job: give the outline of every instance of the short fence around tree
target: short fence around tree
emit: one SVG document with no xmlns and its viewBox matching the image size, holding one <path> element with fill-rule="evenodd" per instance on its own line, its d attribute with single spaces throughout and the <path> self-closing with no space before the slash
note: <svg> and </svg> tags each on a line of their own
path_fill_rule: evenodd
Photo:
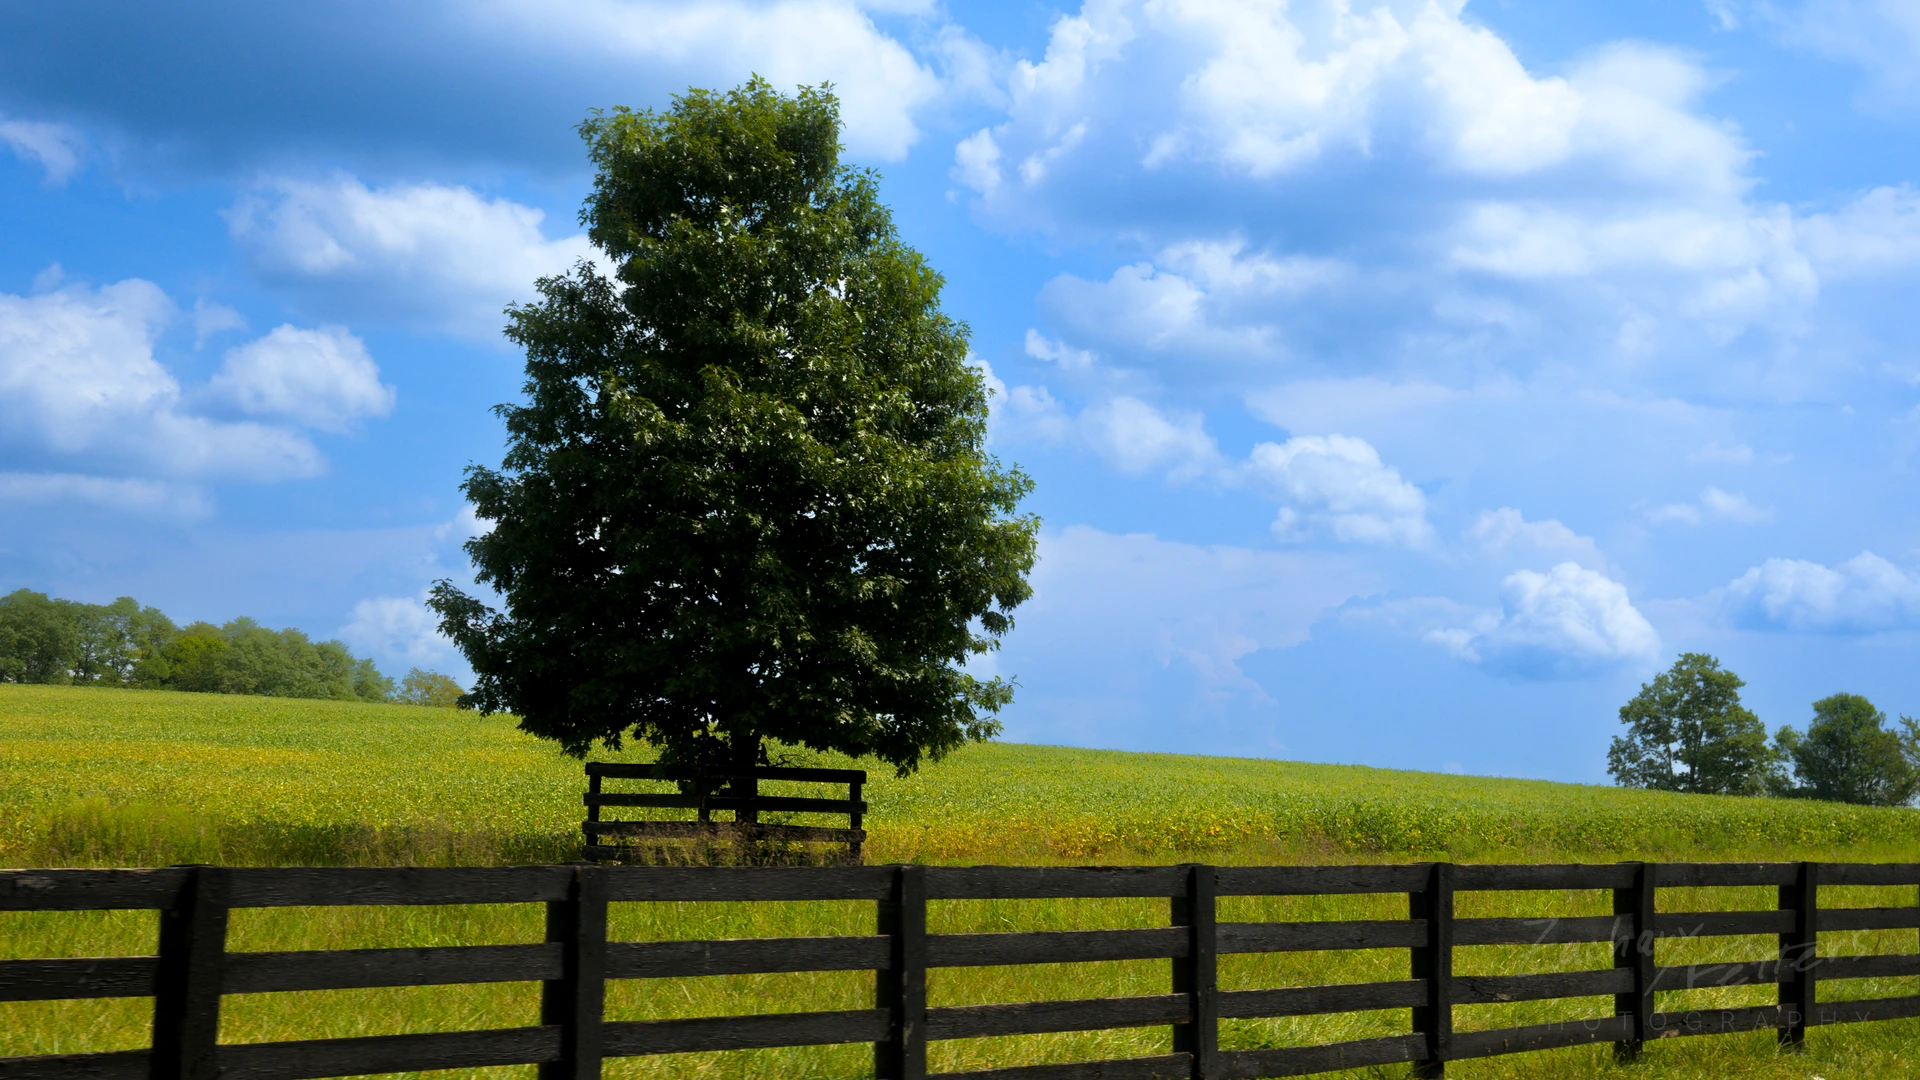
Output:
<svg viewBox="0 0 1920 1080">
<path fill-rule="evenodd" d="M 0 1059 L 1 1080 L 288 1080 L 372 1073 L 537 1063 L 545 1080 L 589 1080 L 607 1057 L 871 1042 L 882 1080 L 920 1080 L 931 1040 L 1135 1027 L 1171 1027 L 1173 1052 L 1148 1057 L 940 1074 L 948 1080 L 1258 1079 L 1405 1062 L 1419 1075 L 1441 1076 L 1448 1061 L 1607 1042 L 1625 1056 L 1660 1038 L 1767 1029 L 1795 1044 L 1810 1026 L 1920 1016 L 1920 996 L 1822 1002 L 1816 989 L 1831 980 L 1920 975 L 1920 956 L 1825 956 L 1817 949 L 1819 932 L 1920 928 L 1920 906 L 1821 908 L 1820 886 L 1920 886 L 1920 864 L 1748 864 L 1472 865 L 1434 864 L 1327 867 L 655 867 L 582 865 L 493 868 L 176 868 L 152 870 L 20 870 L 0 872 L 0 911 L 157 910 L 158 956 L 0 961 L 0 1001 L 152 996 L 151 1049 Z M 223 994 L 516 981 L 544 983 L 540 1025 L 505 1029 L 247 1044 L 218 1042 Z M 228 952 L 228 912 L 265 906 L 546 904 L 545 943 L 335 951 Z M 873 971 L 875 1007 L 840 1011 L 640 1021 L 604 1021 L 606 981 L 802 971 Z M 873 935 L 691 941 L 608 941 L 608 904 L 655 901 L 852 901 L 875 903 Z M 1131 997 L 929 1007 L 929 969 L 1155 959 L 1170 963 L 1168 993 Z M 928 933 L 929 900 L 1129 898 L 1169 900 L 1170 923 L 1162 928 L 951 934 Z M 1223 954 L 1406 949 L 1407 978 L 1359 984 L 1220 991 L 1215 966 Z M 1325 1045 L 1221 1050 L 1220 1020 L 1409 1009 L 1410 1031 Z M 1220 897 L 1404 894 L 1408 916 L 1383 920 L 1219 922 Z M 1495 976 L 1455 975 L 1455 950 L 1472 945 L 1614 943 L 1612 968 Z M 1614 914 L 1543 919 L 1454 917 L 1458 893 L 1515 890 L 1611 890 Z M 1614 1015 L 1487 1031 L 1455 1031 L 1457 1006 L 1612 995 Z M 1735 964 L 1661 966 L 1655 944 L 1674 937 L 1766 935 L 1765 959 Z M 1778 985 L 1777 1004 L 1679 1014 L 1656 1009 L 1656 993 L 1700 986 Z M 1661 888 L 1777 886 L 1779 904 L 1764 911 L 1665 911 Z"/>
<path fill-rule="evenodd" d="M 856 865 L 861 862 L 866 804 L 861 797 L 867 774 L 862 770 L 784 767 L 739 769 L 591 762 L 585 765 L 587 779 L 584 857 L 596 861 L 623 861 L 636 857 L 656 862 L 645 842 L 680 841 L 832 846 L 839 849 L 836 861 Z M 762 795 L 759 786 L 762 782 L 845 785 L 845 798 Z M 847 828 L 765 822 L 763 813 L 846 815 Z M 607 818 L 606 811 L 691 810 L 692 820 Z M 671 792 L 616 792 L 605 789 L 607 780 L 644 781 L 674 786 Z"/>
</svg>

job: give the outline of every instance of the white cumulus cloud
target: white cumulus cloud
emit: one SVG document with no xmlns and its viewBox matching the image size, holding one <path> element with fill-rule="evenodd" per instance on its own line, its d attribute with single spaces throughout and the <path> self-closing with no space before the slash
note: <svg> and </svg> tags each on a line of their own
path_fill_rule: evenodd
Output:
<svg viewBox="0 0 1920 1080">
<path fill-rule="evenodd" d="M 510 302 L 533 299 L 535 279 L 560 273 L 597 253 L 583 234 L 548 239 L 543 230 L 545 212 L 501 198 L 487 198 L 466 187 L 423 184 L 370 188 L 354 177 L 338 176 L 324 182 L 272 179 L 226 212 L 231 234 L 264 277 L 310 292 L 329 311 L 372 315 L 431 325 L 473 338 L 495 337 L 506 322 L 501 309 Z"/>
<path fill-rule="evenodd" d="M 1466 532 L 1466 538 L 1474 543 L 1484 554 L 1498 562 L 1530 562 L 1536 564 L 1572 562 L 1588 569 L 1603 573 L 1607 571 L 1607 562 L 1592 538 L 1578 534 L 1558 520 L 1528 521 L 1520 511 L 1510 506 L 1480 514 Z"/>
<path fill-rule="evenodd" d="M 1601 573 L 1564 561 L 1547 572 L 1520 570 L 1503 580 L 1501 612 L 1485 614 L 1467 626 L 1433 630 L 1425 635 L 1429 641 L 1447 648 L 1464 660 L 1513 677 L 1533 679 L 1574 678 L 1626 664 L 1654 662 L 1661 648 L 1658 634 L 1631 601 L 1625 587 Z"/>
<path fill-rule="evenodd" d="M 395 389 L 380 382 L 378 369 L 361 340 L 340 327 L 302 329 L 283 324 L 263 337 L 226 353 L 223 369 L 211 381 L 211 390 L 248 414 L 285 417 L 311 427 L 340 431 L 358 418 L 387 415 L 394 405 Z"/>
<path fill-rule="evenodd" d="M 1735 624 L 1751 628 L 1818 633 L 1861 634 L 1920 626 L 1920 574 L 1901 568 L 1869 550 L 1831 567 L 1809 561 L 1774 558 L 1754 567 L 1717 592 L 1722 614 Z"/>
<path fill-rule="evenodd" d="M 153 353 L 158 333 L 178 312 L 159 287 L 138 278 L 96 288 L 73 286 L 36 296 L 0 295 L 0 440 L 13 454 L 66 463 L 61 473 L 74 466 L 145 475 L 271 479 L 315 474 L 322 465 L 318 451 L 300 433 L 252 422 L 225 422 L 193 414 L 185 404 L 180 384 Z"/>
<path fill-rule="evenodd" d="M 1263 442 L 1253 447 L 1246 469 L 1249 476 L 1286 500 L 1274 524 L 1275 533 L 1292 540 L 1318 531 L 1341 541 L 1421 547 L 1432 538 L 1424 493 L 1383 462 L 1375 448 L 1363 439 L 1338 434 L 1323 436 L 1297 436 L 1282 444 Z"/>
<path fill-rule="evenodd" d="M 424 604 L 424 595 L 413 597 L 382 596 L 363 599 L 355 604 L 350 621 L 340 631 L 342 639 L 362 653 L 371 655 L 391 667 L 417 667 L 449 673 L 456 669 L 464 673 L 464 661 L 452 643 L 438 631 L 439 617 Z"/>
</svg>

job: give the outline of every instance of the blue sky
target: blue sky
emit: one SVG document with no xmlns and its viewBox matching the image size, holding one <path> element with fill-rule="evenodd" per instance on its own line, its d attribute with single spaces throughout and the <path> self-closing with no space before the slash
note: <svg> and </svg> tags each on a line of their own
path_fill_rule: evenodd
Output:
<svg viewBox="0 0 1920 1080">
<path fill-rule="evenodd" d="M 498 462 L 503 434 L 489 407 L 517 395 L 521 360 L 499 337 L 502 307 L 591 251 L 575 221 L 590 176 L 572 127 L 593 107 L 662 107 L 684 87 L 832 81 L 842 98 L 848 159 L 878 169 L 904 235 L 948 276 L 947 309 L 972 324 L 974 355 L 994 387 L 993 449 L 1034 476 L 1044 526 L 1035 595 L 991 667 L 1020 681 L 1009 738 L 1600 781 L 1619 703 L 1682 650 L 1712 651 L 1748 680 L 1747 700 L 1770 726 L 1804 722 L 1816 697 L 1853 690 L 1895 713 L 1920 711 L 1920 510 L 1911 494 L 1920 434 L 1920 6 L 1896 0 L 1787 3 L 1091 2 L 1078 6 L 813 0 L 685 5 L 597 0 L 564 6 L 490 3 L 280 5 L 71 3 L 0 8 L 0 582 L 98 602 L 129 593 L 182 619 L 252 617 L 346 640 L 396 674 L 415 664 L 464 673 L 419 602 L 433 578 L 466 579 L 461 469 Z"/>
</svg>

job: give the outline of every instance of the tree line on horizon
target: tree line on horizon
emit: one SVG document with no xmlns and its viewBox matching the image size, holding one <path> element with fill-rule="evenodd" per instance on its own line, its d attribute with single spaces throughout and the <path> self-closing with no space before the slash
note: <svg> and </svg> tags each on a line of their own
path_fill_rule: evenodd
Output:
<svg viewBox="0 0 1920 1080">
<path fill-rule="evenodd" d="M 275 631 L 245 616 L 221 625 L 200 621 L 181 627 L 159 609 L 122 596 L 109 604 L 93 604 L 56 598 L 24 588 L 0 597 L 0 682 L 113 687 L 456 707 L 464 691 L 450 676 L 414 667 L 397 684 L 369 658 L 355 656 L 341 640 L 315 641 L 295 627 Z"/>
<path fill-rule="evenodd" d="M 1612 739 L 1607 767 L 1619 785 L 1688 793 L 1805 798 L 1877 806 L 1906 806 L 1920 794 L 1920 721 L 1901 715 L 1898 728 L 1889 725 L 1887 715 L 1861 694 L 1837 693 L 1812 703 L 1813 716 L 1804 732 L 1784 724 L 1770 738 L 1763 722 L 1739 700 L 1744 681 L 1708 653 L 1683 653 L 1670 669 L 1646 684 L 1619 712 L 1628 734 Z"/>
</svg>

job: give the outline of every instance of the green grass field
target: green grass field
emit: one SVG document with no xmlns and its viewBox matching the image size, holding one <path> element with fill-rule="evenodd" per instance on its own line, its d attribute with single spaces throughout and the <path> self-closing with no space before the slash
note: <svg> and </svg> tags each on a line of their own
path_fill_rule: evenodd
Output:
<svg viewBox="0 0 1920 1080">
<path fill-rule="evenodd" d="M 572 860 L 578 854 L 580 764 L 515 731 L 510 720 L 400 706 L 0 685 L 0 865 L 471 863 Z M 971 748 L 904 781 L 872 767 L 869 861 L 1047 862 L 1569 861 L 1810 858 L 1920 861 L 1920 813 L 1810 803 L 1672 796 L 1609 788 L 1260 761 L 988 745 Z M 1767 1033 L 1661 1042 L 1641 1065 L 1617 1067 L 1602 1046 L 1450 1066 L 1461 1077 L 1912 1077 L 1920 1021 L 1814 1030 L 1808 1054 L 1777 1054 Z M 235 1042 L 519 1025 L 534 1020 L 539 993 L 531 984 L 240 996 L 228 998 L 222 1037 Z M 238 912 L 233 948 L 282 949 L 501 943 L 539 939 L 542 913 L 531 907 L 324 909 Z M 864 1007 L 871 976 L 829 973 L 616 983 L 610 1017 L 649 1018 Z M 870 932 L 870 904 L 618 904 L 614 932 L 630 940 Z M 1164 961 L 936 971 L 929 990 L 936 1005 L 1165 992 Z M 0 1003 L 0 1056 L 144 1046 L 149 1002 Z M 155 919 L 150 913 L 0 914 L 0 958 L 151 953 Z M 938 902 L 932 913 L 935 932 L 1164 925 L 1164 905 L 1138 901 Z M 636 1059 L 609 1064 L 614 1077 L 855 1077 L 871 1074 L 864 1047 Z M 1165 1029 L 936 1043 L 934 1068 L 949 1069 L 1165 1052 Z M 1222 987 L 1245 988 L 1404 978 L 1404 952 L 1223 957 Z M 1228 1022 L 1222 1039 L 1230 1047 L 1305 1044 L 1406 1030 L 1404 1010 L 1299 1020 Z M 1403 899 L 1352 897 L 1224 900 L 1222 919 L 1403 917 Z M 1460 973 L 1491 974 L 1608 966 L 1606 946 L 1464 948 Z M 1464 894 L 1461 915 L 1531 916 L 1605 913 L 1602 893 Z M 1461 1008 L 1461 1030 L 1607 1014 L 1610 999 Z M 1663 943 L 1662 964 L 1760 959 L 1766 943 L 1749 938 Z M 1666 891 L 1661 900 L 1701 910 L 1772 906 L 1771 890 Z M 1852 953 L 1915 952 L 1914 932 L 1823 935 L 1822 950 Z M 1666 1010 L 1766 1003 L 1770 988 L 1726 988 L 1665 995 Z M 1823 1000 L 1915 993 L 1913 978 L 1824 984 Z M 1914 890 L 1827 890 L 1825 904 L 1913 904 Z M 800 754 L 793 763 L 848 764 Z"/>
</svg>

